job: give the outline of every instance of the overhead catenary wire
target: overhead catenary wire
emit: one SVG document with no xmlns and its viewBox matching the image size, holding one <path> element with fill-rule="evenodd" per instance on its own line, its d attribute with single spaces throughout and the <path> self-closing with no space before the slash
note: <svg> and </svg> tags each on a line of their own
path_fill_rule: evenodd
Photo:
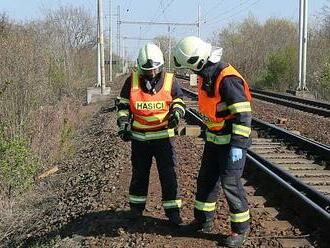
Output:
<svg viewBox="0 0 330 248">
<path fill-rule="evenodd" d="M 230 17 L 238 13 L 244 12 L 246 10 L 252 5 L 256 2 L 250 3 L 254 0 L 247 0 L 243 2 L 241 2 L 241 3 L 225 10 L 216 14 L 218 15 L 208 19 L 213 21 L 209 21 L 206 23 L 215 23 L 219 21 L 221 21 L 227 18 L 226 16 L 228 16 Z M 251 5 L 248 5 L 249 4 Z"/>
<path fill-rule="evenodd" d="M 154 22 L 157 17 L 157 14 L 161 11 L 162 1 L 163 0 L 160 0 L 158 7 L 154 15 L 150 21 L 152 22 L 153 20 Z M 139 29 L 139 31 L 137 36 L 140 38 L 142 38 L 142 34 L 144 33 L 144 27 L 140 26 Z M 138 49 L 133 53 L 136 54 L 137 54 L 137 52 L 140 47 L 141 47 L 141 40 L 138 40 L 137 45 Z M 149 28 L 151 28 L 150 25 Z M 135 42 L 134 46 L 136 44 Z"/>
<path fill-rule="evenodd" d="M 261 1 L 262 0 L 258 0 L 254 1 L 254 2 L 247 6 L 245 6 L 241 8 L 237 11 L 233 13 L 232 14 L 232 15 L 226 17 L 222 16 L 218 19 L 211 22 L 206 22 L 209 24 L 215 24 L 220 23 L 226 21 L 231 18 L 237 15 L 238 14 L 239 14 L 246 11 L 247 10 Z M 224 15 L 226 15 L 225 13 Z"/>
<path fill-rule="evenodd" d="M 167 21 L 168 20 L 165 14 L 165 11 L 173 4 L 174 0 L 171 0 L 166 6 L 162 6 L 162 14 L 165 20 Z"/>
<path fill-rule="evenodd" d="M 223 1 L 222 0 L 220 4 L 219 2 L 221 1 L 216 1 L 215 0 L 216 4 L 212 5 L 212 7 L 207 10 L 204 11 L 206 17 L 206 15 L 211 15 L 211 12 L 213 15 L 213 12 L 218 10 L 218 8 L 225 2 Z"/>
<path fill-rule="evenodd" d="M 169 28 L 173 26 L 197 26 L 198 31 L 199 29 L 199 22 L 184 23 L 176 22 L 165 22 L 147 21 L 120 21 L 120 24 L 136 24 L 152 26 L 155 25 L 160 25 L 167 26 L 167 28 Z M 170 7 L 170 6 L 174 1 L 175 0 L 171 0 L 171 1 L 166 4 L 168 5 L 164 5 L 164 2 L 161 2 L 160 5 L 160 9 L 162 9 L 162 13 L 165 13 L 166 9 Z M 140 32 L 139 37 L 141 38 L 138 43 L 139 44 L 142 39 L 142 28 L 140 25 Z M 168 30 L 169 34 L 171 33 Z M 165 15 L 164 17 L 166 18 Z M 153 19 L 155 19 L 154 17 Z M 172 27 L 171 29 L 173 29 Z"/>
</svg>

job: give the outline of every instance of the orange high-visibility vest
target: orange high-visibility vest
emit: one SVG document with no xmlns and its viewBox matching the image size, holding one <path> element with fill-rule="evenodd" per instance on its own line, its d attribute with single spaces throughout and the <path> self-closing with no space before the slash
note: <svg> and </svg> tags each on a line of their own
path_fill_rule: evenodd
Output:
<svg viewBox="0 0 330 248">
<path fill-rule="evenodd" d="M 202 89 L 203 79 L 200 75 L 198 78 L 198 96 L 199 110 L 203 115 L 207 117 L 206 124 L 210 130 L 217 131 L 223 129 L 225 120 L 229 120 L 234 118 L 234 115 L 229 113 L 227 115 L 219 117 L 218 118 L 217 113 L 221 111 L 222 107 L 222 100 L 219 91 L 222 81 L 225 77 L 230 76 L 236 76 L 240 78 L 243 82 L 244 91 L 247 99 L 249 102 L 252 99 L 248 85 L 245 80 L 233 66 L 229 65 L 222 70 L 216 80 L 214 88 L 214 97 L 209 97 L 206 91 Z"/>
<path fill-rule="evenodd" d="M 132 83 L 131 82 L 130 101 L 130 109 L 133 115 L 133 122 L 132 126 L 134 130 L 149 131 L 153 131 L 162 129 L 168 125 L 168 117 L 169 109 L 173 99 L 172 100 L 171 92 L 173 81 L 173 73 L 165 73 L 163 85 L 159 92 L 155 94 L 151 94 L 145 93 L 142 89 L 140 85 L 140 76 L 138 72 L 133 72 L 131 77 Z"/>
</svg>

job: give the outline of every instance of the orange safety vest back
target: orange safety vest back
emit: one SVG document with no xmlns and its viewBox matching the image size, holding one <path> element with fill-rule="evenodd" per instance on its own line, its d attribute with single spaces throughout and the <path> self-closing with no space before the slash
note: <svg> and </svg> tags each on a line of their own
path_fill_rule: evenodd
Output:
<svg viewBox="0 0 330 248">
<path fill-rule="evenodd" d="M 216 80 L 214 89 L 215 93 L 213 97 L 209 97 L 206 91 L 202 89 L 203 79 L 200 75 L 198 78 L 198 97 L 199 111 L 205 116 L 204 121 L 207 126 L 209 130 L 216 131 L 221 130 L 224 126 L 225 120 L 229 120 L 234 118 L 234 115 L 229 113 L 226 115 L 218 117 L 217 113 L 227 110 L 227 105 L 222 100 L 219 91 L 223 79 L 228 76 L 236 76 L 240 78 L 243 82 L 244 91 L 247 99 L 250 102 L 252 98 L 250 92 L 248 85 L 245 80 L 233 66 L 229 65 L 221 71 Z"/>
<path fill-rule="evenodd" d="M 158 93 L 154 94 L 150 94 L 146 93 L 141 89 L 140 80 L 140 76 L 138 72 L 133 72 L 131 77 L 132 83 L 131 82 L 130 101 L 130 109 L 133 115 L 133 119 L 132 128 L 138 131 L 153 131 L 163 129 L 167 126 L 168 122 L 167 119 L 169 111 L 170 106 L 172 102 L 171 92 L 173 81 L 173 73 L 165 73 L 164 78 L 164 82 L 162 87 Z"/>
</svg>

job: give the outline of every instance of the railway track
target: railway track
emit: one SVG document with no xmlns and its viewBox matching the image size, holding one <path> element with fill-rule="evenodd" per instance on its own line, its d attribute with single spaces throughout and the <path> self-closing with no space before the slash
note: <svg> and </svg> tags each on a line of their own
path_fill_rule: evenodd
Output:
<svg viewBox="0 0 330 248">
<path fill-rule="evenodd" d="M 254 89 L 252 89 L 251 92 L 253 97 L 257 99 L 263 100 L 274 103 L 279 104 L 301 110 L 307 112 L 319 115 L 326 117 L 330 117 L 330 103 L 298 97 L 289 94 L 279 93 Z"/>
<path fill-rule="evenodd" d="M 268 184 L 271 192 L 276 188 L 277 197 L 283 201 L 294 210 L 304 221 L 314 228 L 320 230 L 324 233 L 330 233 L 330 176 L 330 172 L 327 168 L 330 160 L 330 150 L 328 146 L 319 143 L 289 132 L 275 126 L 254 118 L 252 123 L 254 131 L 253 144 L 248 152 L 247 165 L 247 170 L 253 175 L 261 175 L 258 180 L 263 181 Z M 203 126 L 202 122 L 196 109 L 196 93 L 187 89 L 183 89 L 185 95 L 193 101 L 187 101 L 191 108 L 187 112 L 187 118 L 189 122 Z"/>
<path fill-rule="evenodd" d="M 315 114 L 326 117 L 330 117 L 330 103 L 322 101 L 315 100 L 294 96 L 290 94 L 280 93 L 255 89 L 251 89 L 251 93 L 254 98 L 259 99 L 265 101 L 274 103 L 289 107 L 307 112 Z M 189 77 L 184 75 L 176 75 L 177 78 L 185 80 L 189 80 Z"/>
</svg>

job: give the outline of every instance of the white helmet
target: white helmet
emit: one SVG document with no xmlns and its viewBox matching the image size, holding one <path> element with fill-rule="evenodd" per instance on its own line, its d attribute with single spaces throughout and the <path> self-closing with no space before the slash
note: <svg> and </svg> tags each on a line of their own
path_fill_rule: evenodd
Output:
<svg viewBox="0 0 330 248">
<path fill-rule="evenodd" d="M 174 53 L 174 60 L 176 68 L 187 68 L 196 71 L 200 71 L 206 63 L 211 54 L 211 50 L 212 48 L 211 44 L 205 42 L 199 38 L 194 36 L 188 36 L 179 41 L 175 48 Z"/>
<path fill-rule="evenodd" d="M 152 43 L 148 43 L 140 49 L 137 61 L 138 68 L 141 74 L 143 75 L 147 72 L 153 70 L 155 70 L 157 74 L 162 71 L 162 68 L 164 64 L 164 59 L 163 54 L 159 47 Z"/>
</svg>

